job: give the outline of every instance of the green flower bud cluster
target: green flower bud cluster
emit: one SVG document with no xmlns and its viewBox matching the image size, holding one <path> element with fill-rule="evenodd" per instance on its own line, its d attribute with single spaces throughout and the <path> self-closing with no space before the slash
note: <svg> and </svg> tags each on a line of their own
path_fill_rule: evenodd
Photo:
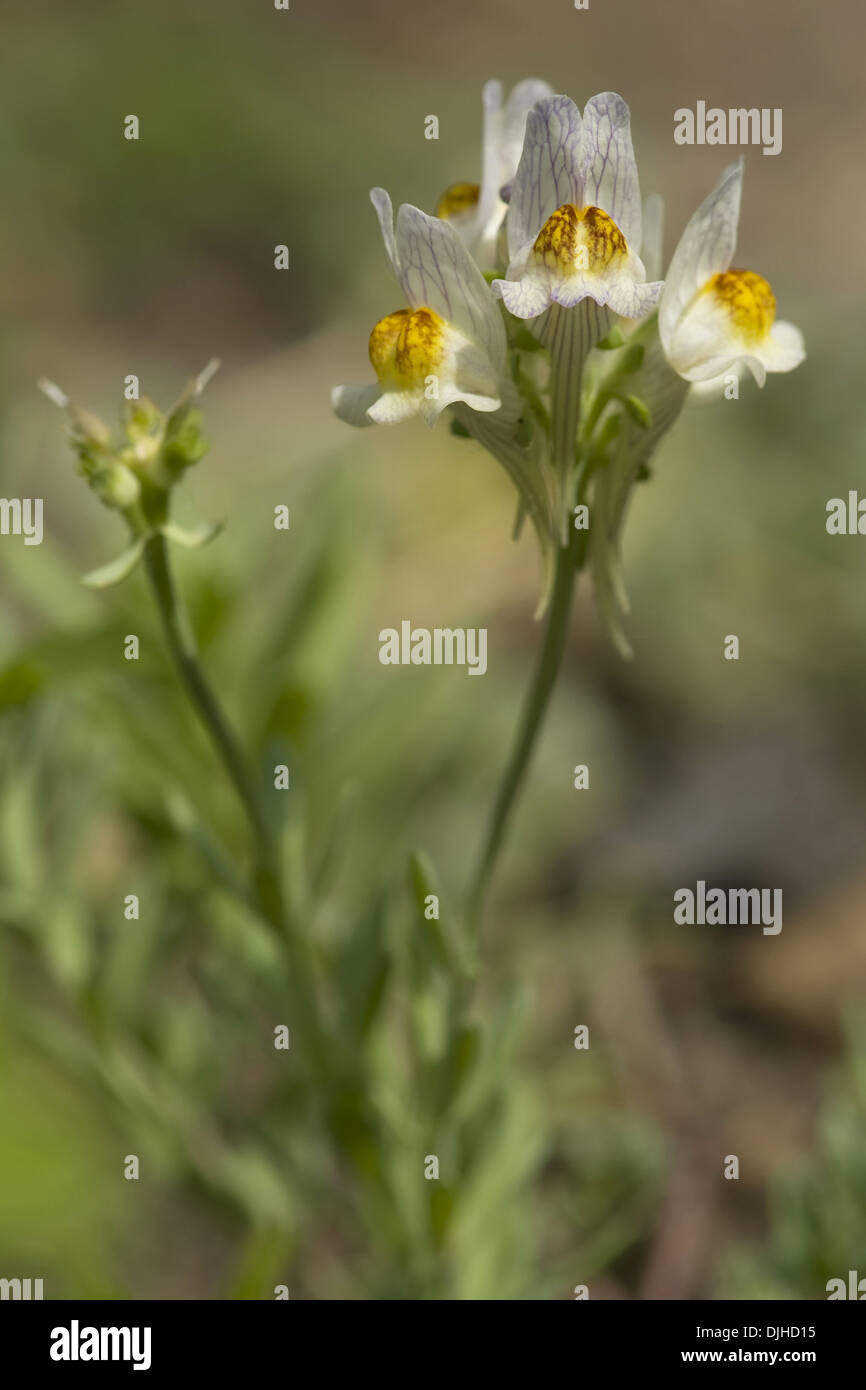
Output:
<svg viewBox="0 0 866 1390">
<path fill-rule="evenodd" d="M 119 437 L 115 438 L 100 419 L 75 407 L 70 410 L 70 437 L 79 460 L 80 470 L 105 505 L 128 513 L 135 530 L 143 522 L 147 530 L 159 526 L 166 517 L 167 495 L 181 478 L 186 469 L 199 461 L 207 450 L 207 444 L 202 434 L 202 415 L 187 398 L 168 416 L 147 398 L 125 404 Z"/>
<path fill-rule="evenodd" d="M 78 459 L 79 470 L 103 505 L 121 513 L 132 531 L 132 544 L 122 556 L 84 578 L 94 587 L 117 582 L 134 569 L 149 538 L 161 534 L 183 545 L 198 546 L 212 538 L 218 528 L 205 526 L 189 532 L 169 522 L 170 493 L 188 469 L 202 458 L 208 447 L 202 432 L 203 416 L 194 403 L 219 364 L 215 359 L 189 386 L 172 410 L 163 413 L 148 397 L 125 402 L 119 432 L 115 435 L 98 416 L 70 402 L 60 388 L 48 381 L 39 382 L 44 393 L 68 414 L 70 441 Z"/>
</svg>

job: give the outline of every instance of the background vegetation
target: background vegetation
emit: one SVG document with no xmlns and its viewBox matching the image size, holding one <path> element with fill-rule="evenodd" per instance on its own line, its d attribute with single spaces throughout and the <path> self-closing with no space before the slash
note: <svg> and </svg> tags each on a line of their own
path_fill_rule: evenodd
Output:
<svg viewBox="0 0 866 1390">
<path fill-rule="evenodd" d="M 279 1279 L 299 1298 L 554 1298 L 588 1282 L 594 1297 L 823 1297 L 826 1280 L 863 1266 L 866 1210 L 864 1115 L 866 626 L 861 539 L 827 537 L 824 506 L 863 475 L 861 186 L 853 187 L 863 14 L 854 6 L 595 0 L 585 13 L 558 2 L 305 4 L 82 1 L 21 7 L 6 17 L 0 68 L 0 461 L 3 495 L 45 498 L 45 544 L 0 539 L 0 919 L 0 1273 L 45 1278 L 48 1297 L 267 1298 Z M 487 913 L 483 987 L 471 1037 L 449 1035 L 443 957 L 418 918 L 407 861 L 423 845 L 435 867 L 447 927 L 464 887 L 537 640 L 535 563 L 529 538 L 512 546 L 509 486 L 475 446 L 421 426 L 352 434 L 330 417 L 329 384 L 365 378 L 368 328 L 398 303 L 366 192 L 374 183 L 429 208 L 450 181 L 478 176 L 481 82 L 532 74 L 579 99 L 613 86 L 630 100 L 643 187 L 667 197 L 667 250 L 728 159 L 725 150 L 673 146 L 673 110 L 696 102 L 784 108 L 784 149 L 776 159 L 749 151 L 738 261 L 770 277 L 783 315 L 802 325 L 811 356 L 800 372 L 683 416 L 631 515 L 625 553 L 636 661 L 627 666 L 607 647 L 583 592 L 569 660 Z M 118 551 L 119 528 L 76 477 L 56 414 L 34 389 L 43 373 L 113 421 L 127 372 L 163 405 L 215 353 L 225 362 L 204 403 L 211 451 L 182 488 L 188 514 L 229 521 L 213 546 L 178 562 L 208 668 L 261 770 L 285 756 L 293 771 L 283 842 L 330 997 L 343 1086 L 335 1105 L 310 1056 L 273 1053 L 272 1028 L 284 1020 L 283 966 L 259 923 L 237 904 L 222 857 L 246 855 L 245 830 L 213 759 L 174 685 L 142 578 L 102 595 L 80 589 L 77 576 Z M 406 616 L 418 625 L 487 626 L 489 673 L 381 668 L 376 634 Z M 784 889 L 783 933 L 673 926 L 672 892 L 696 881 Z M 432 1151 L 449 1172 L 431 1206 L 421 1162 Z M 142 1181 L 123 1181 L 123 1156 L 141 1155 Z M 139 664 L 121 659 L 127 632 L 141 636 Z M 272 530 L 275 504 L 291 506 L 290 532 Z M 721 659 L 725 634 L 740 635 L 740 662 Z M 590 791 L 572 790 L 574 764 L 590 765 Z M 290 245 L 291 271 L 273 270 L 273 246 Z M 126 894 L 141 896 L 141 921 L 123 920 Z M 142 121 L 138 144 L 121 138 L 128 112 Z M 572 1048 L 576 1024 L 590 1024 L 590 1052 Z M 723 1157 L 740 1156 L 740 1181 L 723 1181 Z M 423 140 L 426 114 L 440 116 L 439 142 Z"/>
</svg>

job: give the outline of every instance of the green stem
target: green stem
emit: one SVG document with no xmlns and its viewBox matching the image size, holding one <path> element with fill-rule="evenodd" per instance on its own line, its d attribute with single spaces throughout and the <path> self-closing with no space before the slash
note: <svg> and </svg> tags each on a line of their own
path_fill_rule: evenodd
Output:
<svg viewBox="0 0 866 1390">
<path fill-rule="evenodd" d="M 603 321 L 588 300 L 576 309 L 564 312 L 555 305 L 548 314 L 543 337 L 552 359 L 551 454 L 562 489 L 560 509 L 564 544 L 558 551 L 544 638 L 533 680 L 527 694 L 517 738 L 503 776 L 469 897 L 469 927 L 477 933 L 487 890 L 504 838 L 514 803 L 520 789 L 543 722 L 562 659 L 577 571 L 584 565 L 588 546 L 588 530 L 574 531 L 569 520 L 575 446 L 581 461 L 576 500 L 585 501 L 590 476 L 604 461 L 604 449 L 593 441 L 595 429 L 608 403 L 616 398 L 622 382 L 634 369 L 634 351 L 655 330 L 655 315 L 640 325 L 597 390 L 582 423 L 579 444 L 575 445 L 580 419 L 581 383 L 587 352 L 601 337 Z"/>
<path fill-rule="evenodd" d="M 334 1078 L 338 1064 L 338 1049 L 321 1020 L 317 998 L 315 961 L 309 943 L 296 928 L 283 889 L 278 847 L 263 814 L 258 794 L 235 736 L 199 665 L 198 653 L 189 620 L 173 580 L 165 538 L 159 534 L 148 539 L 143 560 L 152 585 L 171 656 L 193 706 L 217 752 L 247 816 L 254 839 L 256 858 L 253 877 L 253 899 L 256 909 L 282 939 L 288 960 L 287 997 L 291 1013 L 303 1035 L 310 1067 L 316 1076 Z"/>
<path fill-rule="evenodd" d="M 283 895 L 277 854 L 272 835 L 263 814 L 258 795 L 235 736 L 200 667 L 196 644 L 189 621 L 172 576 L 165 539 L 160 533 L 148 539 L 144 554 L 144 564 L 152 586 L 169 650 L 180 678 L 195 710 L 221 760 L 249 822 L 256 849 L 255 886 L 257 904 L 270 924 L 282 932 L 286 929 L 286 907 Z"/>
<path fill-rule="evenodd" d="M 553 589 L 547 613 L 544 636 L 532 682 L 527 693 L 516 739 L 499 788 L 470 893 L 469 904 L 469 924 L 477 934 L 487 891 L 505 835 L 516 798 L 522 784 L 543 723 L 564 652 L 577 573 L 585 560 L 588 532 L 571 528 L 568 546 L 558 548 Z M 584 485 L 588 478 L 588 468 L 581 481 Z M 577 496 L 582 497 L 585 489 L 581 485 Z"/>
</svg>

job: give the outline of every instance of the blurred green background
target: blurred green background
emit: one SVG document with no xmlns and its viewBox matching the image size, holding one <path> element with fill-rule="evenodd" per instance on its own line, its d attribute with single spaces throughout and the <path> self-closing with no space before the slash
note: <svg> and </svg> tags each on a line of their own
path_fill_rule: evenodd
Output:
<svg viewBox="0 0 866 1390">
<path fill-rule="evenodd" d="M 414 3 L 293 0 L 288 14 L 261 0 L 41 3 L 6 11 L 0 67 L 0 460 L 3 496 L 45 498 L 45 544 L 0 538 L 0 829 L 2 972 L 0 1054 L 0 1275 L 45 1277 L 47 1297 L 259 1297 L 280 1276 L 298 1298 L 408 1297 L 398 1262 L 303 1195 L 263 1139 L 274 1105 L 261 1047 L 235 1050 L 245 1031 L 283 1021 L 255 982 L 268 976 L 267 947 L 239 948 L 240 927 L 206 867 L 205 821 L 242 855 L 245 832 L 208 749 L 173 685 L 142 578 L 102 594 L 81 589 L 77 577 L 120 549 L 121 528 L 77 479 L 58 415 L 34 388 L 43 374 L 113 422 L 128 372 L 162 405 L 214 354 L 224 363 L 204 402 L 210 452 L 183 486 L 180 513 L 229 523 L 213 546 L 178 562 L 209 670 L 262 768 L 283 748 L 293 769 L 287 845 L 298 862 L 322 854 L 340 805 L 356 812 L 316 909 L 316 932 L 342 940 L 380 889 L 401 896 L 408 852 L 423 844 L 436 862 L 444 900 L 459 903 L 536 647 L 537 568 L 529 536 L 513 545 L 510 485 L 477 447 L 420 424 L 352 433 L 330 416 L 330 384 L 369 379 L 365 340 L 374 321 L 400 306 L 367 193 L 374 184 L 429 209 L 445 185 L 480 174 L 480 88 L 487 78 L 543 77 L 578 100 L 612 87 L 629 100 L 643 191 L 666 197 L 666 253 L 731 156 L 725 149 L 674 146 L 673 110 L 696 103 L 783 108 L 783 153 L 749 150 L 737 262 L 765 274 L 810 351 L 804 367 L 734 401 L 690 407 L 664 445 L 630 515 L 624 550 L 636 660 L 624 665 L 609 647 L 582 589 L 565 670 L 496 881 L 487 920 L 482 1018 L 493 1016 L 511 980 L 525 987 L 523 1034 L 509 1065 L 524 1110 L 503 1142 L 512 1188 L 486 1196 L 521 1225 L 506 1253 L 455 1285 L 462 1297 L 565 1297 L 583 1281 L 595 1297 L 823 1297 L 826 1279 L 866 1267 L 866 869 L 861 842 L 866 803 L 866 622 L 862 538 L 826 536 L 825 502 L 859 486 L 864 454 L 861 121 L 863 10 L 853 2 L 793 7 L 781 0 L 594 0 L 584 13 L 563 0 Z M 380 667 L 378 631 L 408 617 L 418 626 L 487 626 L 490 664 L 484 681 L 449 668 Z M 672 892 L 701 878 L 720 886 L 782 887 L 783 932 L 673 926 Z M 246 969 L 232 1021 L 219 988 Z M 143 1155 L 144 1180 L 124 1182 L 123 1155 Z M 122 661 L 122 636 L 141 635 L 139 666 Z M 126 894 L 141 894 L 141 922 L 123 921 Z M 273 531 L 276 504 L 291 506 L 291 531 Z M 590 790 L 572 789 L 574 764 L 589 764 Z M 590 1052 L 572 1048 L 576 1024 L 590 1024 Z M 721 658 L 727 633 L 740 636 L 740 661 Z M 291 270 L 274 271 L 275 244 L 290 246 Z M 722 1179 L 725 1155 L 740 1156 L 740 1181 Z M 137 144 L 121 135 L 127 113 L 142 123 Z M 145 1061 L 158 1056 L 166 1085 L 155 1088 Z M 423 139 L 429 113 L 439 116 L 439 141 Z"/>
</svg>

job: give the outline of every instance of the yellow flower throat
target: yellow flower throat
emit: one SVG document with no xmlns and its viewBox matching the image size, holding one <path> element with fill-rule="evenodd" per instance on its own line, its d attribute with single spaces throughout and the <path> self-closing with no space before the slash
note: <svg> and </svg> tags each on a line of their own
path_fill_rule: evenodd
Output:
<svg viewBox="0 0 866 1390">
<path fill-rule="evenodd" d="M 423 388 L 426 378 L 435 372 L 443 359 L 445 348 L 445 322 L 432 310 L 424 306 L 414 309 L 402 309 L 389 314 L 375 325 L 369 340 L 369 356 L 380 384 L 385 389 L 409 390 Z"/>
<path fill-rule="evenodd" d="M 549 270 L 566 276 L 582 270 L 601 274 L 628 254 L 626 239 L 612 218 L 601 208 L 591 205 L 578 209 L 575 205 L 566 203 L 548 218 L 534 242 L 533 249 L 535 257 Z"/>
<path fill-rule="evenodd" d="M 748 270 L 732 269 L 713 275 L 703 288 L 702 292 L 713 296 L 718 304 L 725 310 L 747 343 L 756 343 L 766 337 L 775 319 L 776 301 L 770 284 L 761 276 Z"/>
</svg>

